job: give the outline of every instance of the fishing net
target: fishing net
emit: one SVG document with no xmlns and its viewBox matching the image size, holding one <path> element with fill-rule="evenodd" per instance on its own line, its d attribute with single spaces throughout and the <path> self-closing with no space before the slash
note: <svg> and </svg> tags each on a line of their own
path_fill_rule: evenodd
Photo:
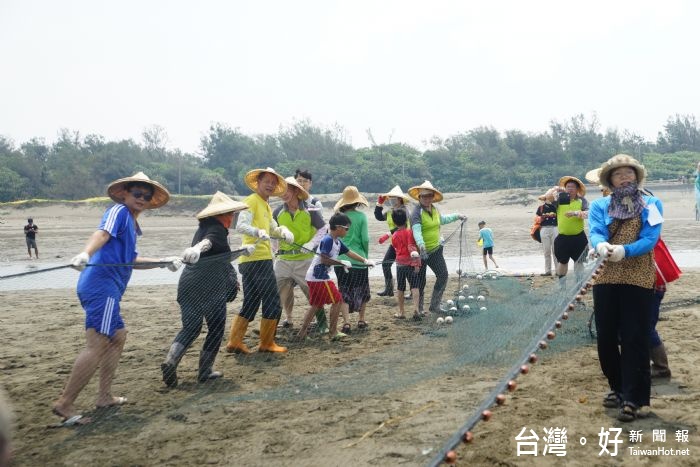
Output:
<svg viewBox="0 0 700 467">
<path fill-rule="evenodd" d="M 443 238 L 443 250 L 450 276 L 438 310 L 420 320 L 393 320 L 394 300 L 387 297 L 381 317 L 374 315 L 370 329 L 354 330 L 348 341 L 332 342 L 322 322 L 312 324 L 308 338 L 297 338 L 298 327 L 277 327 L 275 342 L 288 348 L 286 359 L 256 352 L 231 358 L 225 349 L 234 315 L 239 312 L 243 291 L 231 290 L 243 278 L 230 265 L 235 254 L 207 258 L 174 274 L 161 267 L 135 272 L 121 305 L 130 333 L 115 379 L 141 381 L 145 377 L 160 380 L 159 368 L 179 330 L 189 328 L 188 347 L 177 367 L 180 384 L 190 395 L 172 402 L 164 391 L 162 406 L 150 412 L 174 419 L 194 410 L 216 417 L 216 409 L 236 406 L 249 401 L 384 401 L 391 418 L 405 416 L 405 423 L 427 424 L 434 436 L 421 441 L 421 449 L 410 460 L 425 463 L 433 456 L 436 460 L 478 420 L 481 414 L 533 358 L 531 354 L 561 351 L 592 343 L 591 307 L 586 285 L 599 263 L 581 258 L 582 269 L 562 279 L 482 269 L 480 250 L 473 247 L 476 238 L 469 238 L 464 222 Z M 29 307 L 28 312 L 13 322 L 0 319 L 0 334 L 13 337 L 0 351 L 11 396 L 31 399 L 36 384 L 45 388 L 44 405 L 57 396 L 68 375 L 76 353 L 85 345 L 78 339 L 74 344 L 75 354 L 59 353 L 52 344 L 70 329 L 83 329 L 84 316 L 74 292 L 79 273 L 66 265 L 43 265 L 41 270 L 4 269 L 0 282 L 0 299 L 7 308 Z M 459 412 L 450 414 L 449 423 L 434 423 L 445 418 L 445 407 L 414 405 L 415 413 L 425 411 L 423 418 L 406 409 L 390 411 L 398 392 L 445 383 L 445 377 L 460 376 L 467 398 L 461 398 Z M 237 382 L 233 376 L 197 385 L 200 350 L 210 334 L 221 341 L 215 368 L 223 368 L 228 376 L 244 366 L 249 376 L 264 373 L 269 377 L 259 386 Z M 247 325 L 244 341 L 253 351 L 262 338 L 258 333 L 263 310 L 258 308 L 257 317 Z M 309 306 L 299 286 L 294 291 L 294 315 L 299 322 Z M 248 268 L 263 292 L 269 269 Z M 15 365 L 28 352 L 34 354 L 44 373 L 31 365 Z M 348 444 L 348 449 L 363 449 L 360 440 L 372 435 L 371 430 Z M 324 359 L 325 365 L 294 364 L 295 359 Z M 80 436 L 52 442 L 69 447 L 81 442 Z M 193 322 L 179 321 L 179 312 L 186 307 Z M 161 329 L 155 341 L 145 338 L 146 330 Z M 426 287 L 426 302 L 430 298 L 435 279 L 431 276 Z M 387 335 L 386 343 L 365 337 L 373 333 Z M 224 310 L 225 320 L 210 318 L 221 306 Z M 380 283 L 378 266 L 369 281 L 375 286 Z M 198 276 L 184 287 L 180 274 Z M 130 418 L 123 417 L 116 422 L 128 428 Z M 90 265 L 102 268 L 129 267 L 122 265 Z M 165 390 L 162 381 L 148 382 Z M 406 300 L 407 309 L 412 311 L 412 300 Z M 368 314 L 376 305 L 368 303 Z M 62 310 L 48 314 L 45 309 Z"/>
</svg>

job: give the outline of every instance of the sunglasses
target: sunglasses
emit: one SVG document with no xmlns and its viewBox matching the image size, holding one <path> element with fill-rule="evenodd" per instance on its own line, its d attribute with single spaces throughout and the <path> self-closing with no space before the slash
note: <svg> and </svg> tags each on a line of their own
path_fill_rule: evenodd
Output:
<svg viewBox="0 0 700 467">
<path fill-rule="evenodd" d="M 134 198 L 139 199 L 143 198 L 146 202 L 148 202 L 152 200 L 153 196 L 154 195 L 150 193 L 137 190 L 132 190 L 134 191 L 130 191 L 131 194 Z"/>
<path fill-rule="evenodd" d="M 335 227 L 340 228 L 341 228 L 347 231 L 348 229 L 349 231 L 350 226 L 338 225 Z"/>
</svg>

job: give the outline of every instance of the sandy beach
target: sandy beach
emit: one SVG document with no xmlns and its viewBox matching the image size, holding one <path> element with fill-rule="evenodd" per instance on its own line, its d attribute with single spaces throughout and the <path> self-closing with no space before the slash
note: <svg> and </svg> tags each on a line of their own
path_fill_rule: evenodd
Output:
<svg viewBox="0 0 700 467">
<path fill-rule="evenodd" d="M 114 394 L 129 398 L 124 406 L 106 411 L 94 409 L 95 378 L 79 397 L 78 408 L 96 420 L 83 428 L 46 428 L 58 421 L 49 408 L 59 394 L 78 351 L 84 346 L 84 315 L 73 290 L 78 273 L 65 269 L 63 288 L 1 292 L 0 335 L 0 383 L 13 405 L 17 418 L 14 443 L 16 465 L 280 465 L 299 466 L 426 465 L 474 412 L 484 395 L 503 377 L 502 369 L 485 364 L 466 365 L 381 391 L 372 391 L 372 357 L 425 338 L 426 326 L 394 320 L 395 300 L 374 295 L 383 285 L 379 276 L 371 279 L 373 298 L 368 305 L 368 332 L 353 332 L 348 340 L 338 344 L 319 337 L 306 344 L 295 343 L 290 333 L 280 333 L 279 341 L 291 348 L 283 357 L 257 354 L 245 357 L 221 353 L 215 366 L 226 375 L 219 381 L 202 385 L 195 382 L 197 358 L 203 335 L 194 344 L 181 363 L 181 385 L 170 391 L 161 382 L 159 366 L 181 323 L 175 284 L 129 287 L 121 305 L 129 335 L 114 385 Z M 654 382 L 650 417 L 623 426 L 601 402 L 607 386 L 600 369 L 593 339 L 571 349 L 558 349 L 556 339 L 527 374 L 518 378 L 518 387 L 502 406 L 493 409 L 493 420 L 476 425 L 473 442 L 457 448 L 458 465 L 492 466 L 547 465 L 661 465 L 688 466 L 700 464 L 700 377 L 694 373 L 700 358 L 700 265 L 693 255 L 700 251 L 700 224 L 693 219 L 693 195 L 674 186 L 653 189 L 665 205 L 663 237 L 672 252 L 688 252 L 683 277 L 668 288 L 658 329 L 667 347 L 673 378 Z M 467 238 L 460 251 L 458 223 L 442 227 L 445 236 L 454 233 L 447 245 L 447 256 L 469 255 L 468 270 L 479 271 L 484 268 L 476 252 L 477 222 L 483 219 L 494 230 L 497 260 L 505 272 L 538 271 L 543 268 L 539 245 L 528 237 L 537 193 L 520 191 L 489 193 L 449 193 L 438 206 L 442 213 L 461 212 L 470 216 L 461 234 Z M 79 251 L 97 225 L 104 209 L 55 205 L 28 209 L 0 207 L 0 272 L 65 262 Z M 189 243 L 197 225 L 192 212 L 161 211 L 144 214 L 140 220 L 144 235 L 138 245 L 141 255 L 159 257 L 180 253 Z M 544 427 L 567 428 L 568 437 L 566 458 L 542 454 L 544 443 L 539 440 L 539 455 L 517 455 L 516 438 L 523 428 L 532 429 L 542 438 Z M 347 392 L 327 392 L 314 396 L 287 390 L 297 381 L 319 381 L 337 367 L 349 381 Z M 40 229 L 37 238 L 41 259 L 28 261 L 21 228 L 30 214 Z M 600 455 L 599 431 L 613 427 L 622 428 L 618 456 Z M 366 211 L 370 222 L 370 257 L 380 261 L 386 248 L 375 242 L 387 227 L 373 218 L 371 205 Z M 400 357 L 428 367 L 435 357 L 419 348 Z M 690 451 L 688 455 L 653 454 L 637 455 L 632 450 L 655 447 Z M 532 278 L 528 286 L 556 294 L 551 278 Z M 257 345 L 257 322 L 250 325 L 246 340 Z M 446 296 L 459 287 L 455 272 L 451 270 Z M 240 297 L 230 304 L 227 325 L 240 306 Z M 297 292 L 296 316 L 301 316 L 306 300 Z M 652 430 L 666 430 L 666 441 L 652 440 Z M 642 441 L 630 442 L 630 430 L 642 430 Z M 363 380 L 367 382 L 367 393 L 350 389 Z M 532 258 L 526 268 L 508 258 Z M 339 196 L 324 195 L 324 206 L 331 206 Z M 40 284 L 40 273 L 25 279 Z M 234 233 L 231 244 L 238 246 L 241 239 Z M 688 433 L 687 441 L 675 433 Z"/>
</svg>

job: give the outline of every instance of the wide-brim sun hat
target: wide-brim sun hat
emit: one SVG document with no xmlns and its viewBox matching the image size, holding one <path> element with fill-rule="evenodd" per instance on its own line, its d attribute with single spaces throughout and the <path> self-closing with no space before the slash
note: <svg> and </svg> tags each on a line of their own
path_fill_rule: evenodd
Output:
<svg viewBox="0 0 700 467">
<path fill-rule="evenodd" d="M 581 197 L 585 196 L 586 192 L 586 188 L 584 183 L 576 177 L 567 175 L 560 178 L 559 183 L 558 181 L 558 186 L 565 188 L 566 184 L 572 181 L 578 185 L 578 195 Z"/>
<path fill-rule="evenodd" d="M 295 178 L 290 176 L 284 179 L 288 186 L 290 185 L 296 188 L 298 191 L 297 197 L 301 200 L 306 200 L 309 198 L 310 194 L 297 182 Z"/>
<path fill-rule="evenodd" d="M 342 207 L 358 203 L 369 206 L 367 199 L 363 196 L 355 186 L 347 186 L 343 191 L 341 199 L 336 203 L 334 207 L 334 211 L 339 211 Z"/>
<path fill-rule="evenodd" d="M 146 209 L 155 209 L 167 204 L 170 198 L 170 193 L 163 185 L 151 179 L 141 171 L 134 175 L 116 180 L 110 183 L 107 188 L 107 194 L 112 200 L 118 203 L 123 203 L 126 195 L 126 185 L 133 182 L 143 183 L 151 186 L 153 190 L 153 196 L 150 202 L 147 204 Z"/>
<path fill-rule="evenodd" d="M 599 180 L 600 168 L 596 168 L 589 171 L 585 174 L 584 178 L 585 178 L 587 182 L 592 183 L 599 184 Z"/>
<path fill-rule="evenodd" d="M 630 167 L 634 169 L 636 173 L 638 186 L 641 186 L 647 177 L 647 172 L 644 166 L 638 161 L 629 155 L 623 154 L 619 154 L 614 156 L 602 164 L 599 170 L 599 174 L 598 183 L 602 186 L 611 190 L 613 189 L 610 180 L 611 173 L 616 169 L 622 167 Z"/>
<path fill-rule="evenodd" d="M 258 184 L 258 176 L 264 172 L 273 174 L 278 180 L 276 187 L 271 196 L 281 196 L 286 190 L 286 182 L 284 178 L 273 169 L 268 167 L 264 169 L 254 169 L 245 174 L 244 180 L 246 184 L 252 191 L 257 192 Z"/>
<path fill-rule="evenodd" d="M 409 196 L 416 200 L 419 200 L 419 194 L 425 194 L 429 191 L 433 192 L 434 194 L 433 202 L 439 202 L 443 200 L 443 196 L 441 192 L 435 188 L 433 186 L 431 182 L 426 179 L 422 184 L 417 186 L 411 187 L 408 191 Z"/>
<path fill-rule="evenodd" d="M 196 216 L 197 219 L 201 219 L 231 212 L 237 212 L 250 208 L 247 204 L 240 202 L 234 200 L 224 193 L 219 191 L 217 191 L 212 197 L 207 207 L 200 211 Z"/>
<path fill-rule="evenodd" d="M 546 201 L 548 191 L 543 194 L 537 197 L 541 201 Z"/>
<path fill-rule="evenodd" d="M 399 198 L 403 199 L 404 203 L 409 203 L 411 199 L 407 194 L 402 191 L 399 185 L 395 185 L 389 192 L 382 194 L 382 196 L 387 197 L 392 197 Z"/>
</svg>

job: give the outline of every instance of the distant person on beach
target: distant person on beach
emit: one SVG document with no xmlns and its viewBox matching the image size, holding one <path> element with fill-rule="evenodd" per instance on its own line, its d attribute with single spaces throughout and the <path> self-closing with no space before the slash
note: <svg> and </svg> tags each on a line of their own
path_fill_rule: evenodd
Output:
<svg viewBox="0 0 700 467">
<path fill-rule="evenodd" d="M 494 241 L 493 232 L 490 228 L 486 227 L 486 222 L 482 220 L 478 223 L 479 231 L 479 236 L 478 241 L 480 241 L 482 246 L 482 252 L 485 269 L 488 269 L 487 256 L 493 263 L 496 268 L 499 268 L 493 256 Z"/>
<path fill-rule="evenodd" d="M 376 220 L 381 221 L 386 221 L 389 233 L 380 237 L 379 242 L 382 245 L 386 240 L 390 239 L 392 234 L 397 230 L 393 217 L 396 210 L 403 210 L 408 216 L 407 206 L 410 201 L 410 197 L 403 193 L 399 185 L 396 185 L 392 190 L 379 196 L 375 207 L 374 214 Z M 393 296 L 394 294 L 392 273 L 391 269 L 396 257 L 396 251 L 390 241 L 387 250 L 382 261 L 382 269 L 385 282 L 385 286 L 384 290 L 377 293 L 378 296 Z"/>
<path fill-rule="evenodd" d="M 226 303 L 234 300 L 238 291 L 238 283 L 236 271 L 231 262 L 241 254 L 246 255 L 252 253 L 256 247 L 250 245 L 233 256 L 229 244 L 229 230 L 235 223 L 238 212 L 249 208 L 246 204 L 234 200 L 218 190 L 213 196 L 208 206 L 196 215 L 199 225 L 190 245 L 183 253 L 183 260 L 187 264 L 178 282 L 177 300 L 181 310 L 182 327 L 173 342 L 161 367 L 163 381 L 167 387 L 176 387 L 178 383 L 177 368 L 180 361 L 187 350 L 201 333 L 203 321 L 207 322 L 207 332 L 200 355 L 197 380 L 201 383 L 222 377 L 222 373 L 213 369 L 213 365 L 218 353 L 225 329 L 226 315 Z"/>
<path fill-rule="evenodd" d="M 33 223 L 33 218 L 28 218 L 27 220 L 28 224 L 24 226 L 24 231 L 28 253 L 30 259 L 32 258 L 31 249 L 34 248 L 35 254 L 36 259 L 39 259 L 37 245 L 36 240 L 36 236 L 38 232 L 38 226 Z"/>
<path fill-rule="evenodd" d="M 178 257 L 155 259 L 140 257 L 136 249 L 137 237 L 142 234 L 137 218 L 145 210 L 161 207 L 168 202 L 170 194 L 164 186 L 140 172 L 132 176 L 116 180 L 108 186 L 107 194 L 117 203 L 107 209 L 98 228 L 88 240 L 83 251 L 70 260 L 72 267 L 81 271 L 77 286 L 77 294 L 85 311 L 86 345 L 77 358 L 61 395 L 53 404 L 53 413 L 61 418 L 64 425 L 81 425 L 91 421 L 78 413 L 75 404 L 77 397 L 100 367 L 98 393 L 95 403 L 97 408 L 117 406 L 126 402 L 126 398 L 113 396 L 111 392 L 112 383 L 127 335 L 124 323 L 120 315 L 120 303 L 134 268 L 147 269 L 167 266 L 173 273 L 181 266 L 182 260 Z"/>
<path fill-rule="evenodd" d="M 410 222 L 414 237 L 422 259 L 419 288 L 420 292 L 419 301 L 419 310 L 422 315 L 428 315 L 423 308 L 426 280 L 427 266 L 435 273 L 436 279 L 429 307 L 429 312 L 437 312 L 448 281 L 448 272 L 443 253 L 443 245 L 441 244 L 440 229 L 442 225 L 454 222 L 458 220 L 464 221 L 467 219 L 466 215 L 454 213 L 455 214 L 442 215 L 434 204 L 443 200 L 443 194 L 434 187 L 431 182 L 426 180 L 420 185 L 412 187 L 408 190 L 408 194 L 420 204 L 410 213 Z"/>
<path fill-rule="evenodd" d="M 543 249 L 545 269 L 544 276 L 550 276 L 554 274 L 552 265 L 553 261 L 554 244 L 555 240 L 558 235 L 557 218 L 557 207 L 554 203 L 554 193 L 548 192 L 538 198 L 543 202 L 537 209 L 536 215 L 540 216 L 541 220 L 540 227 L 540 236 Z"/>
</svg>

